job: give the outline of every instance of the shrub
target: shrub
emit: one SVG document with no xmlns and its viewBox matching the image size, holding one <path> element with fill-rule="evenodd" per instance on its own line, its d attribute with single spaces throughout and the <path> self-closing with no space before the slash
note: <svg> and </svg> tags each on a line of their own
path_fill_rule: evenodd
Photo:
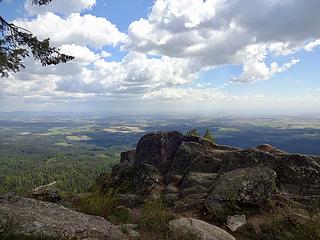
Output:
<svg viewBox="0 0 320 240">
<path fill-rule="evenodd" d="M 143 205 L 142 218 L 141 223 L 140 225 L 142 229 L 148 232 L 152 232 L 158 236 L 168 235 L 169 233 L 169 229 L 168 225 L 169 221 L 173 219 L 174 217 L 166 208 L 165 204 L 162 201 L 158 200 L 153 200 L 155 201 L 148 202 Z"/>
<path fill-rule="evenodd" d="M 205 133 L 203 137 L 213 143 L 215 143 L 215 138 L 213 134 L 207 129 L 205 132 Z"/>
<path fill-rule="evenodd" d="M 108 218 L 113 212 L 117 205 L 116 206 L 117 201 L 115 197 L 111 194 L 105 194 L 93 193 L 95 194 L 86 195 L 81 197 L 81 196 L 77 198 L 72 201 L 72 207 L 79 211 L 87 214 L 101 216 L 105 218 Z"/>
<path fill-rule="evenodd" d="M 112 213 L 109 219 L 112 223 L 119 224 L 124 224 L 129 222 L 131 218 L 129 209 L 121 206 L 120 206 L 116 208 L 115 208 Z"/>
</svg>

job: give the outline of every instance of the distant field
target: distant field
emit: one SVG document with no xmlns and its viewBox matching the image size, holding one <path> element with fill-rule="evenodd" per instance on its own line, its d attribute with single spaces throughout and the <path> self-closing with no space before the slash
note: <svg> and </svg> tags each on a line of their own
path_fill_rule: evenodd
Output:
<svg viewBox="0 0 320 240">
<path fill-rule="evenodd" d="M 101 173 L 108 171 L 119 159 L 120 152 L 125 150 L 134 148 L 140 137 L 147 132 L 178 130 L 183 132 L 195 128 L 202 133 L 207 129 L 213 132 L 218 143 L 244 148 L 251 147 L 264 143 L 271 144 L 286 151 L 309 154 L 320 155 L 320 119 L 309 118 L 291 118 L 287 117 L 279 118 L 219 118 L 215 119 L 167 118 L 135 117 L 123 118 L 114 118 L 81 119 L 71 120 L 43 118 L 38 120 L 26 121 L 0 120 L 0 192 L 15 191 L 23 193 L 37 186 L 57 181 L 62 189 L 67 191 L 80 192 L 86 190 Z"/>
</svg>

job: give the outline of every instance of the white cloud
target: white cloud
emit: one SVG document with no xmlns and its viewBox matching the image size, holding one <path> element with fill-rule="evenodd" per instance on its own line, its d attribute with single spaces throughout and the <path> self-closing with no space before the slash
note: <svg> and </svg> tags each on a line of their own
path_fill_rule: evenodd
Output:
<svg viewBox="0 0 320 240">
<path fill-rule="evenodd" d="M 71 13 L 80 12 L 86 9 L 90 9 L 91 8 L 96 4 L 96 0 L 55 0 L 48 4 L 49 5 L 44 5 L 40 6 L 32 4 L 32 0 L 27 0 L 25 3 L 25 7 L 29 14 L 43 14 L 47 12 L 61 13 L 67 15 Z"/>
<path fill-rule="evenodd" d="M 52 44 L 60 48 L 63 53 L 75 56 L 75 60 L 61 65 L 43 67 L 29 58 L 25 61 L 26 69 L 0 82 L 0 97 L 18 98 L 44 102 L 62 102 L 107 99 L 138 101 L 187 102 L 190 106 L 195 102 L 206 103 L 208 108 L 214 103 L 227 104 L 231 102 L 238 102 L 244 106 L 250 106 L 254 103 L 264 104 L 285 103 L 300 103 L 298 98 L 287 98 L 273 97 L 257 94 L 238 96 L 221 91 L 230 83 L 224 83 L 220 88 L 213 88 L 211 84 L 198 83 L 194 89 L 188 87 L 204 71 L 222 66 L 235 65 L 242 66 L 243 72 L 230 80 L 243 83 L 269 79 L 275 74 L 284 72 L 300 61 L 293 56 L 299 50 L 311 51 L 320 45 L 320 16 L 318 12 L 320 1 L 312 0 L 305 2 L 297 0 L 285 0 L 281 1 L 271 0 L 248 1 L 234 0 L 156 0 L 147 19 L 141 19 L 130 24 L 127 35 L 119 31 L 117 27 L 105 18 L 93 16 L 89 14 L 81 15 L 82 10 L 91 8 L 97 1 L 93 0 L 66 1 L 54 0 L 51 5 L 39 7 L 26 4 L 27 11 L 38 16 L 14 21 L 17 25 L 28 29 L 42 39 L 50 37 Z M 121 48 L 128 51 L 122 60 L 115 61 L 104 59 L 112 55 L 104 50 L 104 46 L 124 44 Z M 310 103 L 320 103 L 318 91 L 316 96 L 305 97 Z M 287 63 L 281 64 L 276 59 L 284 55 Z"/>
<path fill-rule="evenodd" d="M 269 67 L 265 62 L 266 56 L 268 51 L 267 44 L 254 44 L 256 45 L 251 45 L 247 47 L 245 51 L 239 53 L 238 58 L 242 59 L 243 63 L 243 73 L 237 77 L 233 77 L 232 81 L 237 82 L 254 82 L 258 80 L 266 80 L 270 79 L 273 75 L 277 73 L 281 73 L 287 71 L 291 67 L 301 61 L 296 59 L 291 59 L 291 61 L 280 66 L 276 62 L 272 62 Z"/>
<path fill-rule="evenodd" d="M 78 13 L 72 13 L 67 18 L 63 18 L 53 13 L 49 12 L 43 15 L 39 15 L 34 19 L 29 20 L 27 19 L 22 19 L 14 21 L 16 25 L 27 29 L 37 36 L 41 39 L 49 38 L 51 39 L 51 43 L 57 46 L 64 44 L 75 44 L 85 46 L 89 46 L 97 48 L 100 48 L 107 45 L 115 45 L 124 40 L 126 36 L 118 30 L 118 28 L 106 19 L 101 17 L 97 17 L 89 14 L 81 15 Z"/>
<path fill-rule="evenodd" d="M 309 52 L 313 50 L 315 48 L 320 46 L 320 39 L 318 39 L 316 40 L 311 42 L 306 45 L 305 45 L 304 49 Z"/>
<path fill-rule="evenodd" d="M 61 53 L 62 53 L 75 57 L 75 60 L 80 62 L 89 63 L 94 61 L 100 58 L 100 55 L 96 54 L 86 47 L 77 45 L 75 44 L 64 44 L 59 48 Z M 104 57 L 107 55 L 103 54 L 103 58 Z"/>
<path fill-rule="evenodd" d="M 111 62 L 101 59 L 93 62 L 94 68 L 92 69 L 83 69 L 81 76 L 75 79 L 74 76 L 69 78 L 64 78 L 57 82 L 57 90 L 61 91 L 74 92 L 101 93 L 110 95 L 119 96 L 130 94 L 141 94 L 151 89 L 184 84 L 192 81 L 197 78 L 198 69 L 191 65 L 188 60 L 165 57 L 157 58 L 148 58 L 146 55 L 137 53 L 130 53 L 120 62 Z"/>
<path fill-rule="evenodd" d="M 96 54 L 89 50 L 88 48 L 76 45 L 64 45 L 60 48 L 63 52 L 71 54 L 75 56 L 75 60 L 64 64 L 42 67 L 40 63 L 34 61 L 30 58 L 27 58 L 25 64 L 27 68 L 16 74 L 12 74 L 9 79 L 2 83 L 1 87 L 4 93 L 14 96 L 50 96 L 50 99 L 56 98 L 60 98 L 63 93 L 72 99 L 72 95 L 75 98 L 87 96 L 94 98 L 106 97 L 121 98 L 125 98 L 130 97 L 138 99 L 146 92 L 165 87 L 176 86 L 191 82 L 197 78 L 199 69 L 192 65 L 189 60 L 165 57 L 157 58 L 149 58 L 145 55 L 140 53 L 130 53 L 120 62 L 111 61 L 106 61 L 101 54 Z"/>
<path fill-rule="evenodd" d="M 312 41 L 320 38 L 320 16 L 317 11 L 320 7 L 320 1 L 312 0 L 305 2 L 298 0 L 277 1 L 273 0 L 250 1 L 246 2 L 239 0 L 208 0 L 204 1 L 194 0 L 156 0 L 148 19 L 141 19 L 132 23 L 129 28 L 128 35 L 124 49 L 181 58 L 190 58 L 204 67 L 213 67 L 234 64 L 243 64 L 246 71 L 243 75 L 249 75 L 247 79 L 251 81 L 252 77 L 256 80 L 268 79 L 272 73 L 281 72 L 297 62 L 293 61 L 281 67 L 275 67 L 279 64 L 274 62 L 273 66 L 268 67 L 264 61 L 249 60 L 246 56 L 245 60 L 237 57 L 251 45 L 264 45 L 266 50 L 265 57 L 269 54 L 280 55 L 290 55 L 303 48 L 305 42 Z"/>
</svg>

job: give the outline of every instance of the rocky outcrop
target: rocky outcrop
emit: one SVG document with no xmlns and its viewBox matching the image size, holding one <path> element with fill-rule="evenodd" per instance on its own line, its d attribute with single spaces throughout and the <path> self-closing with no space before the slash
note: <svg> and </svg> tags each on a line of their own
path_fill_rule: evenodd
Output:
<svg viewBox="0 0 320 240">
<path fill-rule="evenodd" d="M 10 239 L 20 238 L 37 239 L 53 239 L 66 240 L 70 239 L 101 240 L 124 240 L 128 238 L 116 227 L 101 217 L 88 215 L 71 210 L 56 204 L 31 199 L 23 198 L 12 195 L 6 195 L 4 196 L 0 196 L 0 239 L 2 237 L 10 236 Z"/>
<path fill-rule="evenodd" d="M 251 207 L 260 208 L 271 198 L 277 195 L 286 196 L 290 194 L 306 197 L 320 194 L 320 170 L 319 157 L 286 153 L 270 145 L 264 144 L 253 148 L 243 149 L 215 144 L 201 137 L 195 136 L 185 136 L 178 132 L 161 132 L 157 133 L 150 133 L 142 137 L 139 142 L 133 159 L 134 150 L 122 154 L 121 163 L 114 167 L 111 176 L 102 175 L 97 182 L 101 189 L 105 190 L 111 187 L 121 193 L 124 200 L 126 194 L 132 199 L 141 199 L 149 196 L 163 199 L 178 211 L 202 211 L 206 209 L 211 214 L 215 215 L 220 214 L 231 208 L 239 212 Z"/>
<path fill-rule="evenodd" d="M 188 239 L 211 240 L 236 240 L 234 237 L 222 229 L 203 221 L 191 218 L 178 218 L 180 219 L 176 219 L 169 222 L 169 226 L 171 231 L 177 234 L 182 237 L 179 239 Z"/>
</svg>

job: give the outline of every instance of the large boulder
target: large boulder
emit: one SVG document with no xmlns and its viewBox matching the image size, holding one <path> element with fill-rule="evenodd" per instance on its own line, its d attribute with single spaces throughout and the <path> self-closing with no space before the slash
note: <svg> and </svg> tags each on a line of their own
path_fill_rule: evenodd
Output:
<svg viewBox="0 0 320 240">
<path fill-rule="evenodd" d="M 278 177 L 280 183 L 301 184 L 320 184 L 320 164 L 313 159 L 307 156 L 295 154 L 290 154 L 292 155 L 287 155 L 283 157 L 280 161 L 278 169 Z"/>
<path fill-rule="evenodd" d="M 237 169 L 244 168 L 263 167 L 267 167 L 272 169 L 276 169 L 277 167 L 278 162 L 278 158 L 272 154 L 266 152 L 260 151 L 258 151 L 254 149 L 249 149 L 245 150 L 229 152 L 228 152 L 221 156 L 222 162 L 221 166 L 220 173 L 223 173 L 231 171 Z"/>
<path fill-rule="evenodd" d="M 183 218 L 176 219 L 169 222 L 169 227 L 172 232 L 177 235 L 178 239 L 189 239 L 210 240 L 236 240 L 234 237 L 224 230 L 220 228 L 203 221 L 191 218 L 187 218 L 183 217 Z"/>
<path fill-rule="evenodd" d="M 314 159 L 304 155 L 292 154 L 290 155 L 286 155 L 280 159 L 277 171 L 280 188 L 282 192 L 297 195 L 307 196 L 312 195 L 320 195 L 320 164 Z"/>
<path fill-rule="evenodd" d="M 139 141 L 136 149 L 134 165 L 150 164 L 158 168 L 162 174 L 166 174 L 168 171 L 177 150 L 183 140 L 183 134 L 176 131 L 171 131 L 173 132 L 168 132 L 150 133 L 143 136 Z"/>
<path fill-rule="evenodd" d="M 235 207 L 239 208 L 244 205 L 250 206 L 255 205 L 259 206 L 264 204 L 271 196 L 276 190 L 276 179 L 277 175 L 276 172 L 268 168 L 246 168 L 244 169 L 237 169 L 222 175 L 214 186 L 212 191 L 209 195 L 207 199 L 205 204 L 208 210 L 215 214 L 223 213 L 225 207 Z"/>
<path fill-rule="evenodd" d="M 10 239 L 20 238 L 31 239 L 58 239 L 65 240 L 69 239 L 90 240 L 124 240 L 128 238 L 115 226 L 101 217 L 88 215 L 71 210 L 57 204 L 13 196 L 0 196 L 0 237 L 10 237 Z"/>
</svg>

